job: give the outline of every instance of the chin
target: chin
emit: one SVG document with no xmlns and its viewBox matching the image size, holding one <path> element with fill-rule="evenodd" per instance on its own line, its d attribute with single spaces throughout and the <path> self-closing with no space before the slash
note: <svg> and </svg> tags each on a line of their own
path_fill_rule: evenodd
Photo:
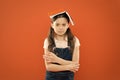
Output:
<svg viewBox="0 0 120 80">
<path fill-rule="evenodd" d="M 64 34 L 65 33 L 61 34 L 63 33 L 59 34 L 61 33 L 58 34 L 56 35 L 63 36 Z"/>
</svg>

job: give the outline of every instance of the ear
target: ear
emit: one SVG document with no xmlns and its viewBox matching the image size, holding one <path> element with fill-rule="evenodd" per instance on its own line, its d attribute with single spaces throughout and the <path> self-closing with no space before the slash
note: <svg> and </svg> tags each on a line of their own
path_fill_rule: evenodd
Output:
<svg viewBox="0 0 120 80">
<path fill-rule="evenodd" d="M 53 23 L 51 23 L 51 27 L 53 28 Z"/>
<path fill-rule="evenodd" d="M 69 29 L 70 23 L 66 26 L 68 26 Z"/>
</svg>

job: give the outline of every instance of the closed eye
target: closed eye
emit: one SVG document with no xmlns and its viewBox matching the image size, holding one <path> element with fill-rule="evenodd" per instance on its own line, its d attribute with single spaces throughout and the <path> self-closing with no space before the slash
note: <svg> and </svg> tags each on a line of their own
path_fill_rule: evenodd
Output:
<svg viewBox="0 0 120 80">
<path fill-rule="evenodd" d="M 66 24 L 61 24 L 64 26 L 66 26 Z"/>
<path fill-rule="evenodd" d="M 59 26 L 61 24 L 56 24 L 56 26 Z"/>
</svg>

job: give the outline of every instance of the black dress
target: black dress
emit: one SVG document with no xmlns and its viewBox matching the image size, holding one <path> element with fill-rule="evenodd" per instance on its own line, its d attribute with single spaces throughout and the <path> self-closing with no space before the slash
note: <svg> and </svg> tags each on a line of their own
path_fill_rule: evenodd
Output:
<svg viewBox="0 0 120 80">
<path fill-rule="evenodd" d="M 56 72 L 46 71 L 46 80 L 74 80 L 74 73 L 70 71 L 60 71 Z M 70 60 L 71 62 L 72 58 L 72 55 L 69 47 L 65 48 L 54 48 L 53 51 L 57 56 L 61 58 L 66 60 Z M 59 63 L 58 65 L 60 65 Z"/>
</svg>

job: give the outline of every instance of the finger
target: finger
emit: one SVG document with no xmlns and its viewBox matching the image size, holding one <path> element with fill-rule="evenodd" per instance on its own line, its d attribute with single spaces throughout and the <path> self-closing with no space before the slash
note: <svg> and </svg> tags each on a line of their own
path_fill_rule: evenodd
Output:
<svg viewBox="0 0 120 80">
<path fill-rule="evenodd" d="M 51 54 L 51 52 L 48 52 L 48 54 Z"/>
<path fill-rule="evenodd" d="M 49 53 L 44 54 L 47 56 L 49 56 Z"/>
<path fill-rule="evenodd" d="M 45 59 L 47 62 L 51 62 L 51 60 L 47 58 Z"/>
<path fill-rule="evenodd" d="M 43 55 L 44 60 L 45 59 L 45 55 Z"/>
<path fill-rule="evenodd" d="M 50 60 L 46 60 L 46 62 L 52 62 Z"/>
<path fill-rule="evenodd" d="M 44 55 L 43 58 L 44 59 L 47 61 L 49 61 L 50 60 L 51 62 L 51 58 Z"/>
<path fill-rule="evenodd" d="M 45 57 L 49 58 L 51 56 L 47 55 L 43 55 L 43 57 Z"/>
</svg>

